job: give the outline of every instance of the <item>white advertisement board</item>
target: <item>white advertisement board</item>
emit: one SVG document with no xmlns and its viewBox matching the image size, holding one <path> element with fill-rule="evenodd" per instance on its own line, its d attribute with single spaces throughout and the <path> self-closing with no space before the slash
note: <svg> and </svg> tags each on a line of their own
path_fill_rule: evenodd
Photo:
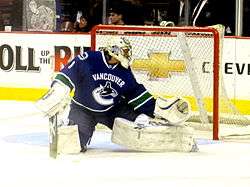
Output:
<svg viewBox="0 0 250 187">
<path fill-rule="evenodd" d="M 31 88 L 46 88 L 50 85 L 52 76 L 54 71 L 58 71 L 62 65 L 66 63 L 76 55 L 82 51 L 90 46 L 90 36 L 85 34 L 56 34 L 52 33 L 48 34 L 24 33 L 0 33 L 0 87 L 8 87 Z"/>
<path fill-rule="evenodd" d="M 37 32 L 19 33 L 7 33 L 1 32 L 0 37 L 0 99 L 33 100 L 38 99 L 41 95 L 41 89 L 46 90 L 48 89 L 51 83 L 51 79 L 55 71 L 59 71 L 62 66 L 82 51 L 87 50 L 90 46 L 90 34 L 60 33 L 41 33 Z M 244 104 L 250 101 L 250 87 L 248 86 L 250 81 L 250 38 L 237 38 L 231 37 L 229 38 L 225 38 L 223 52 L 222 74 L 224 78 L 224 84 L 229 98 L 239 100 L 244 100 Z"/>
<path fill-rule="evenodd" d="M 250 100 L 250 87 L 248 86 L 250 81 L 250 39 L 243 39 L 227 38 L 224 40 L 223 61 L 223 65 L 222 63 L 223 69 L 223 74 L 225 82 L 224 81 L 227 92 L 231 98 L 234 98 Z"/>
</svg>

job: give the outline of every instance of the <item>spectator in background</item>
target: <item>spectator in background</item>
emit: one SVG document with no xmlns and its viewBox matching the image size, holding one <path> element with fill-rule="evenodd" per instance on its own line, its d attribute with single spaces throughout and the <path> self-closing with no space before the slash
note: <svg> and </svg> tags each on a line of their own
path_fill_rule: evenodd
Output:
<svg viewBox="0 0 250 187">
<path fill-rule="evenodd" d="M 121 8 L 113 7 L 115 8 L 111 8 L 109 11 L 108 20 L 108 24 L 113 25 L 125 25 L 124 16 L 123 9 Z"/>
<path fill-rule="evenodd" d="M 73 23 L 71 21 L 67 20 L 67 21 L 62 22 L 61 27 L 61 31 L 64 32 L 73 32 L 74 26 L 73 28 Z"/>
<path fill-rule="evenodd" d="M 110 10 L 111 16 L 107 17 L 110 22 L 107 24 L 112 24 L 125 25 L 123 24 L 130 25 L 144 25 L 144 19 L 145 15 L 144 8 L 142 4 L 139 0 L 122 0 L 118 1 L 111 1 L 109 5 L 111 8 Z M 121 20 L 118 22 L 115 20 L 117 19 Z M 112 13 L 116 13 L 114 14 L 112 16 Z"/>
<path fill-rule="evenodd" d="M 88 23 L 88 21 L 87 16 L 81 16 L 78 22 L 77 20 L 74 24 L 74 32 L 89 32 L 90 30 Z"/>
<path fill-rule="evenodd" d="M 63 32 L 73 32 L 73 24 L 72 17 L 69 15 L 65 15 L 61 17 L 60 31 Z"/>
</svg>

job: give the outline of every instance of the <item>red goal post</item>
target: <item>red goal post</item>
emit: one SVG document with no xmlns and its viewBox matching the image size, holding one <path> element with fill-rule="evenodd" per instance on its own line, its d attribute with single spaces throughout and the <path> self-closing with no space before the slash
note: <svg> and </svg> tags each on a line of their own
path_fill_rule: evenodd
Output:
<svg viewBox="0 0 250 187">
<path fill-rule="evenodd" d="M 212 123 L 212 137 L 215 141 L 219 139 L 220 90 L 221 86 L 220 79 L 221 74 L 220 67 L 222 52 L 223 30 L 215 27 L 171 27 L 125 26 L 97 25 L 91 31 L 91 50 L 98 50 L 99 47 L 103 47 L 112 41 L 116 37 L 126 37 L 131 41 L 133 54 L 132 59 L 131 68 L 139 82 L 143 83 L 150 92 L 155 96 L 160 95 L 165 97 L 176 96 L 181 96 L 187 98 L 191 104 L 196 117 L 198 113 L 198 120 L 200 124 L 204 124 L 205 129 L 207 123 Z M 197 120 L 197 118 L 190 118 Z M 235 123 L 231 121 L 228 123 Z M 169 89 L 170 86 L 173 90 Z"/>
</svg>

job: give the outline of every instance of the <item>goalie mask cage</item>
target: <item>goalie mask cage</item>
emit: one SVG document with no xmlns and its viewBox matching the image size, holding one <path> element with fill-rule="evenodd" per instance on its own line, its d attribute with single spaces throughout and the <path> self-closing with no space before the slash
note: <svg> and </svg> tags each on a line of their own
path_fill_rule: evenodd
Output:
<svg viewBox="0 0 250 187">
<path fill-rule="evenodd" d="M 168 98 L 169 97 L 178 96 L 186 98 L 190 102 L 192 110 L 188 123 L 196 129 L 197 134 L 206 134 L 206 137 L 215 139 L 233 137 L 245 137 L 249 134 L 249 120 L 246 116 L 242 115 L 227 95 L 223 79 L 221 67 L 224 31 L 224 28 L 221 24 L 213 27 L 166 27 L 124 26 L 96 25 L 91 32 L 91 50 L 97 50 L 108 45 L 112 45 L 112 41 L 118 37 L 124 37 L 128 39 L 132 46 L 132 59 L 130 63 L 131 68 L 137 80 L 145 86 L 155 97 L 159 96 Z"/>
</svg>

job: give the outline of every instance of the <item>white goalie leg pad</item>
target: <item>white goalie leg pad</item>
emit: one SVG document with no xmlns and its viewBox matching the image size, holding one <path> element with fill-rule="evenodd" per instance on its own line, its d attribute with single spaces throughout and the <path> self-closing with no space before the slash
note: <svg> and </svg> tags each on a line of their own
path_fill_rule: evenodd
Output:
<svg viewBox="0 0 250 187">
<path fill-rule="evenodd" d="M 112 139 L 111 137 L 112 142 L 126 147 L 130 149 L 139 151 L 162 152 L 168 152 L 172 151 L 179 152 L 194 152 L 198 150 L 197 145 L 193 136 L 194 132 L 193 128 L 185 126 L 173 126 L 149 125 L 145 125 L 140 124 L 138 125 L 135 123 L 122 118 L 115 118 L 112 134 Z"/>
<path fill-rule="evenodd" d="M 156 117 L 162 118 L 166 119 L 169 123 L 169 124 L 176 125 L 180 125 L 187 120 L 190 116 L 190 105 L 187 101 L 182 98 L 178 97 L 174 97 L 174 98 L 167 99 L 161 98 L 157 98 L 156 101 L 154 113 Z"/>
<path fill-rule="evenodd" d="M 71 125 L 69 126 L 60 126 L 58 129 L 58 139 L 57 148 L 58 154 L 75 154 L 80 153 L 81 148 L 80 143 L 78 130 L 78 126 L 76 125 Z"/>
<path fill-rule="evenodd" d="M 35 106 L 46 115 L 50 117 L 64 110 L 66 106 L 70 103 L 71 98 L 69 94 L 70 94 L 70 88 L 67 86 L 61 83 L 55 82 L 50 90 L 40 99 L 35 103 Z"/>
</svg>

